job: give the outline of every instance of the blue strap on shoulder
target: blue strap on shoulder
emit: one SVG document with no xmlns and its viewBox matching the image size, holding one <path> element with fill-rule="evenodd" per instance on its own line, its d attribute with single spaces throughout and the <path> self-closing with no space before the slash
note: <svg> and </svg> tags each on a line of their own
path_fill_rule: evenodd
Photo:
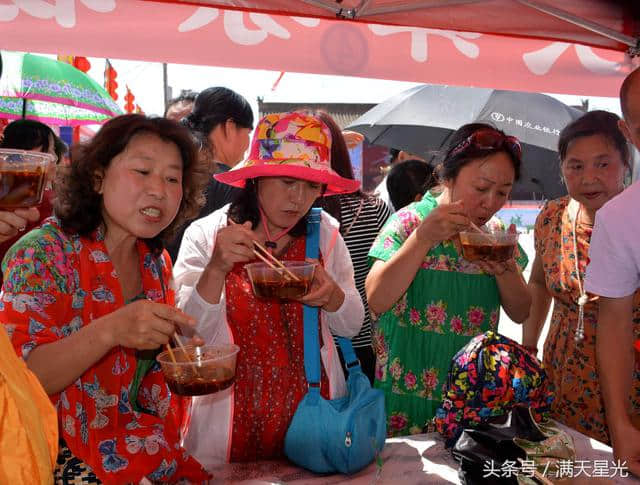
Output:
<svg viewBox="0 0 640 485">
<path fill-rule="evenodd" d="M 304 356 L 305 372 L 310 391 L 314 390 L 319 393 L 320 387 L 320 352 L 319 343 L 318 324 L 319 308 L 304 305 L 303 311 L 304 333 Z M 318 208 L 312 208 L 307 221 L 306 251 L 305 254 L 306 258 L 312 258 L 317 259 L 319 255 L 319 240 L 321 213 L 322 209 Z M 355 355 L 352 345 L 351 340 L 343 337 L 338 337 L 338 341 L 342 351 L 348 369 L 353 369 L 356 367 L 360 367 Z"/>
</svg>

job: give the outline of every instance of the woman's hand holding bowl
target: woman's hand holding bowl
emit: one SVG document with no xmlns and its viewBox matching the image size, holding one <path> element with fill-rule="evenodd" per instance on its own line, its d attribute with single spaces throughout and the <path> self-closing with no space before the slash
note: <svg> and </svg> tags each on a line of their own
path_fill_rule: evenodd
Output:
<svg viewBox="0 0 640 485">
<path fill-rule="evenodd" d="M 514 258 L 503 262 L 497 262 L 489 260 L 480 260 L 474 261 L 474 264 L 480 268 L 484 272 L 491 275 L 496 276 L 500 276 L 507 272 L 513 272 L 517 271 L 517 264 Z"/>
<path fill-rule="evenodd" d="M 26 226 L 29 222 L 36 222 L 40 216 L 38 209 L 34 207 L 26 209 L 17 209 L 13 211 L 0 211 L 0 242 L 3 242 L 13 237 L 20 232 L 25 230 Z"/>
<path fill-rule="evenodd" d="M 422 221 L 416 230 L 417 239 L 422 242 L 428 242 L 436 245 L 443 241 L 450 239 L 461 231 L 466 229 L 469 225 L 469 219 L 464 208 L 462 200 L 448 204 L 441 204 L 431 211 L 427 217 Z"/>
<path fill-rule="evenodd" d="M 473 262 L 485 273 L 498 277 L 507 272 L 518 272 L 518 266 L 514 257 L 506 261 L 499 262 L 488 260 L 477 260 Z M 511 224 L 508 229 L 508 233 L 517 234 L 517 229 L 515 225 Z"/>
<path fill-rule="evenodd" d="M 343 291 L 331 277 L 317 259 L 312 259 L 308 258 L 306 262 L 314 263 L 318 263 L 315 269 L 310 291 L 303 297 L 298 300 L 302 303 L 314 307 L 319 307 L 328 312 L 335 312 L 342 306 L 345 296 Z"/>
</svg>

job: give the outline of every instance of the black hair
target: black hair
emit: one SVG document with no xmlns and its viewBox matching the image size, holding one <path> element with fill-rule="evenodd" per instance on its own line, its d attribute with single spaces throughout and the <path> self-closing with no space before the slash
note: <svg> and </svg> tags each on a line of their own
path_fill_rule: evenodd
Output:
<svg viewBox="0 0 640 485">
<path fill-rule="evenodd" d="M 578 138 L 596 135 L 603 135 L 614 147 L 618 151 L 625 166 L 629 167 L 630 163 L 630 154 L 629 145 L 624 135 L 619 129 L 618 122 L 620 119 L 616 114 L 601 110 L 596 110 L 587 113 L 565 126 L 560 134 L 558 144 L 558 151 L 561 162 L 566 158 L 568 148 L 571 142 Z"/>
<path fill-rule="evenodd" d="M 389 148 L 389 164 L 393 164 L 396 162 L 401 150 L 394 148 Z"/>
<path fill-rule="evenodd" d="M 425 192 L 438 184 L 437 178 L 435 177 L 433 167 L 428 163 L 420 160 L 412 159 L 394 165 L 387 176 L 387 187 L 390 199 L 394 208 L 398 210 L 415 201 L 416 196 L 424 194 Z"/>
<path fill-rule="evenodd" d="M 204 90 L 196 97 L 192 112 L 180 122 L 186 125 L 197 139 L 202 147 L 212 148 L 208 137 L 211 131 L 218 125 L 230 120 L 234 121 L 238 125 L 244 128 L 253 129 L 254 117 L 250 104 L 243 96 L 226 87 L 212 87 Z"/>
<path fill-rule="evenodd" d="M 503 152 L 508 154 L 513 166 L 515 174 L 514 182 L 520 178 L 521 160 L 504 145 L 499 148 L 491 149 L 478 148 L 474 144 L 470 144 L 462 150 L 457 150 L 462 143 L 474 133 L 481 130 L 492 130 L 506 137 L 504 132 L 487 123 L 471 123 L 462 126 L 452 134 L 443 156 L 438 164 L 436 172 L 439 181 L 450 180 L 454 180 L 464 166 L 479 158 L 484 158 L 494 153 Z"/>
<path fill-rule="evenodd" d="M 180 103 L 194 103 L 198 95 L 198 92 L 190 90 L 182 90 L 179 96 L 173 98 L 167 102 L 164 114 L 165 118 L 170 108 L 174 105 Z"/>
<path fill-rule="evenodd" d="M 348 148 L 341 129 L 333 117 L 323 110 L 306 110 L 305 113 L 321 120 L 329 129 L 332 141 L 331 145 L 330 160 L 331 168 L 340 176 L 351 180 L 355 180 L 355 178 Z M 321 197 L 316 204 L 336 219 L 342 228 L 342 213 L 340 204 L 341 194 Z M 359 189 L 348 195 L 353 196 L 357 196 L 363 199 L 375 197 L 373 195 L 365 193 Z"/>
<path fill-rule="evenodd" d="M 260 182 L 260 178 L 246 179 L 245 186 L 237 195 L 231 205 L 228 212 L 228 217 L 234 222 L 240 224 L 249 221 L 252 223 L 252 230 L 257 229 L 261 216 L 259 207 L 258 192 L 258 185 Z M 288 234 L 295 238 L 306 234 L 307 218 L 311 209 L 309 209 L 309 212 L 302 217 L 294 227 L 290 230 Z"/>
<path fill-rule="evenodd" d="M 31 150 L 37 147 L 41 147 L 41 152 L 48 152 L 50 148 L 50 138 L 52 138 L 54 145 L 53 149 L 59 161 L 63 158 L 67 151 L 67 146 L 53 131 L 49 126 L 38 121 L 32 120 L 16 120 L 9 124 L 5 129 L 3 133 L 3 137 L 0 143 L 0 148 L 6 148 L 26 150 Z"/>
<path fill-rule="evenodd" d="M 206 168 L 199 163 L 197 149 L 187 129 L 174 121 L 165 118 L 155 117 L 151 118 L 140 114 L 128 114 L 112 118 L 102 126 L 95 136 L 85 143 L 74 145 L 72 151 L 72 164 L 58 166 L 55 189 L 57 197 L 55 205 L 55 213 L 66 232 L 88 235 L 104 222 L 101 208 L 103 197 L 96 188 L 96 175 L 108 168 L 114 158 L 125 150 L 134 136 L 143 133 L 152 134 L 167 142 L 175 144 L 181 155 L 183 170 L 182 184 L 183 195 L 177 215 L 169 225 L 156 236 L 145 241 L 155 254 L 160 254 L 166 241 L 170 241 L 178 229 L 188 220 L 192 219 L 199 211 L 204 202 L 203 187 L 209 177 Z"/>
</svg>

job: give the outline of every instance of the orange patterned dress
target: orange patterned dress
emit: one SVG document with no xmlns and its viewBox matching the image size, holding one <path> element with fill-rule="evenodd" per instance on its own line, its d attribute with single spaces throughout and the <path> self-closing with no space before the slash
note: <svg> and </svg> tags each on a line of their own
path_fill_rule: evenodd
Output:
<svg viewBox="0 0 640 485">
<path fill-rule="evenodd" d="M 580 294 L 578 276 L 576 272 L 575 258 L 577 253 L 580 282 L 584 283 L 592 226 L 581 223 L 575 224 L 576 231 L 577 252 L 574 246 L 574 224 L 579 204 L 568 197 L 547 202 L 537 218 L 535 228 L 535 242 L 536 254 L 542 261 L 547 289 L 553 298 L 553 311 L 549 330 L 544 346 L 543 362 L 555 393 L 555 399 L 551 409 L 553 417 L 564 424 L 604 443 L 610 443 L 597 371 L 595 343 L 598 312 L 598 301 L 588 302 L 584 308 L 584 340 L 575 341 L 579 307 L 577 303 Z M 630 400 L 635 414 L 640 414 L 640 368 L 636 366 Z M 640 338 L 640 292 L 636 292 L 634 304 L 635 335 Z"/>
</svg>

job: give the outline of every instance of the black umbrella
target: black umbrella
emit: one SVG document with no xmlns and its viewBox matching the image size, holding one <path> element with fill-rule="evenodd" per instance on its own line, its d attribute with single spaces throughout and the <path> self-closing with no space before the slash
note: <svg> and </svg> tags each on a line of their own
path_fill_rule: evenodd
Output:
<svg viewBox="0 0 640 485">
<path fill-rule="evenodd" d="M 422 85 L 405 91 L 377 105 L 352 123 L 348 128 L 363 134 L 370 143 L 405 150 L 428 158 L 445 147 L 450 136 L 455 130 L 464 124 L 476 121 L 487 122 L 520 139 L 523 145 L 523 168 L 520 181 L 515 186 L 512 195 L 513 199 L 527 200 L 544 198 L 548 199 L 557 198 L 567 193 L 561 182 L 557 151 L 558 136 L 562 128 L 584 113 L 544 94 L 487 89 L 446 86 Z"/>
</svg>

